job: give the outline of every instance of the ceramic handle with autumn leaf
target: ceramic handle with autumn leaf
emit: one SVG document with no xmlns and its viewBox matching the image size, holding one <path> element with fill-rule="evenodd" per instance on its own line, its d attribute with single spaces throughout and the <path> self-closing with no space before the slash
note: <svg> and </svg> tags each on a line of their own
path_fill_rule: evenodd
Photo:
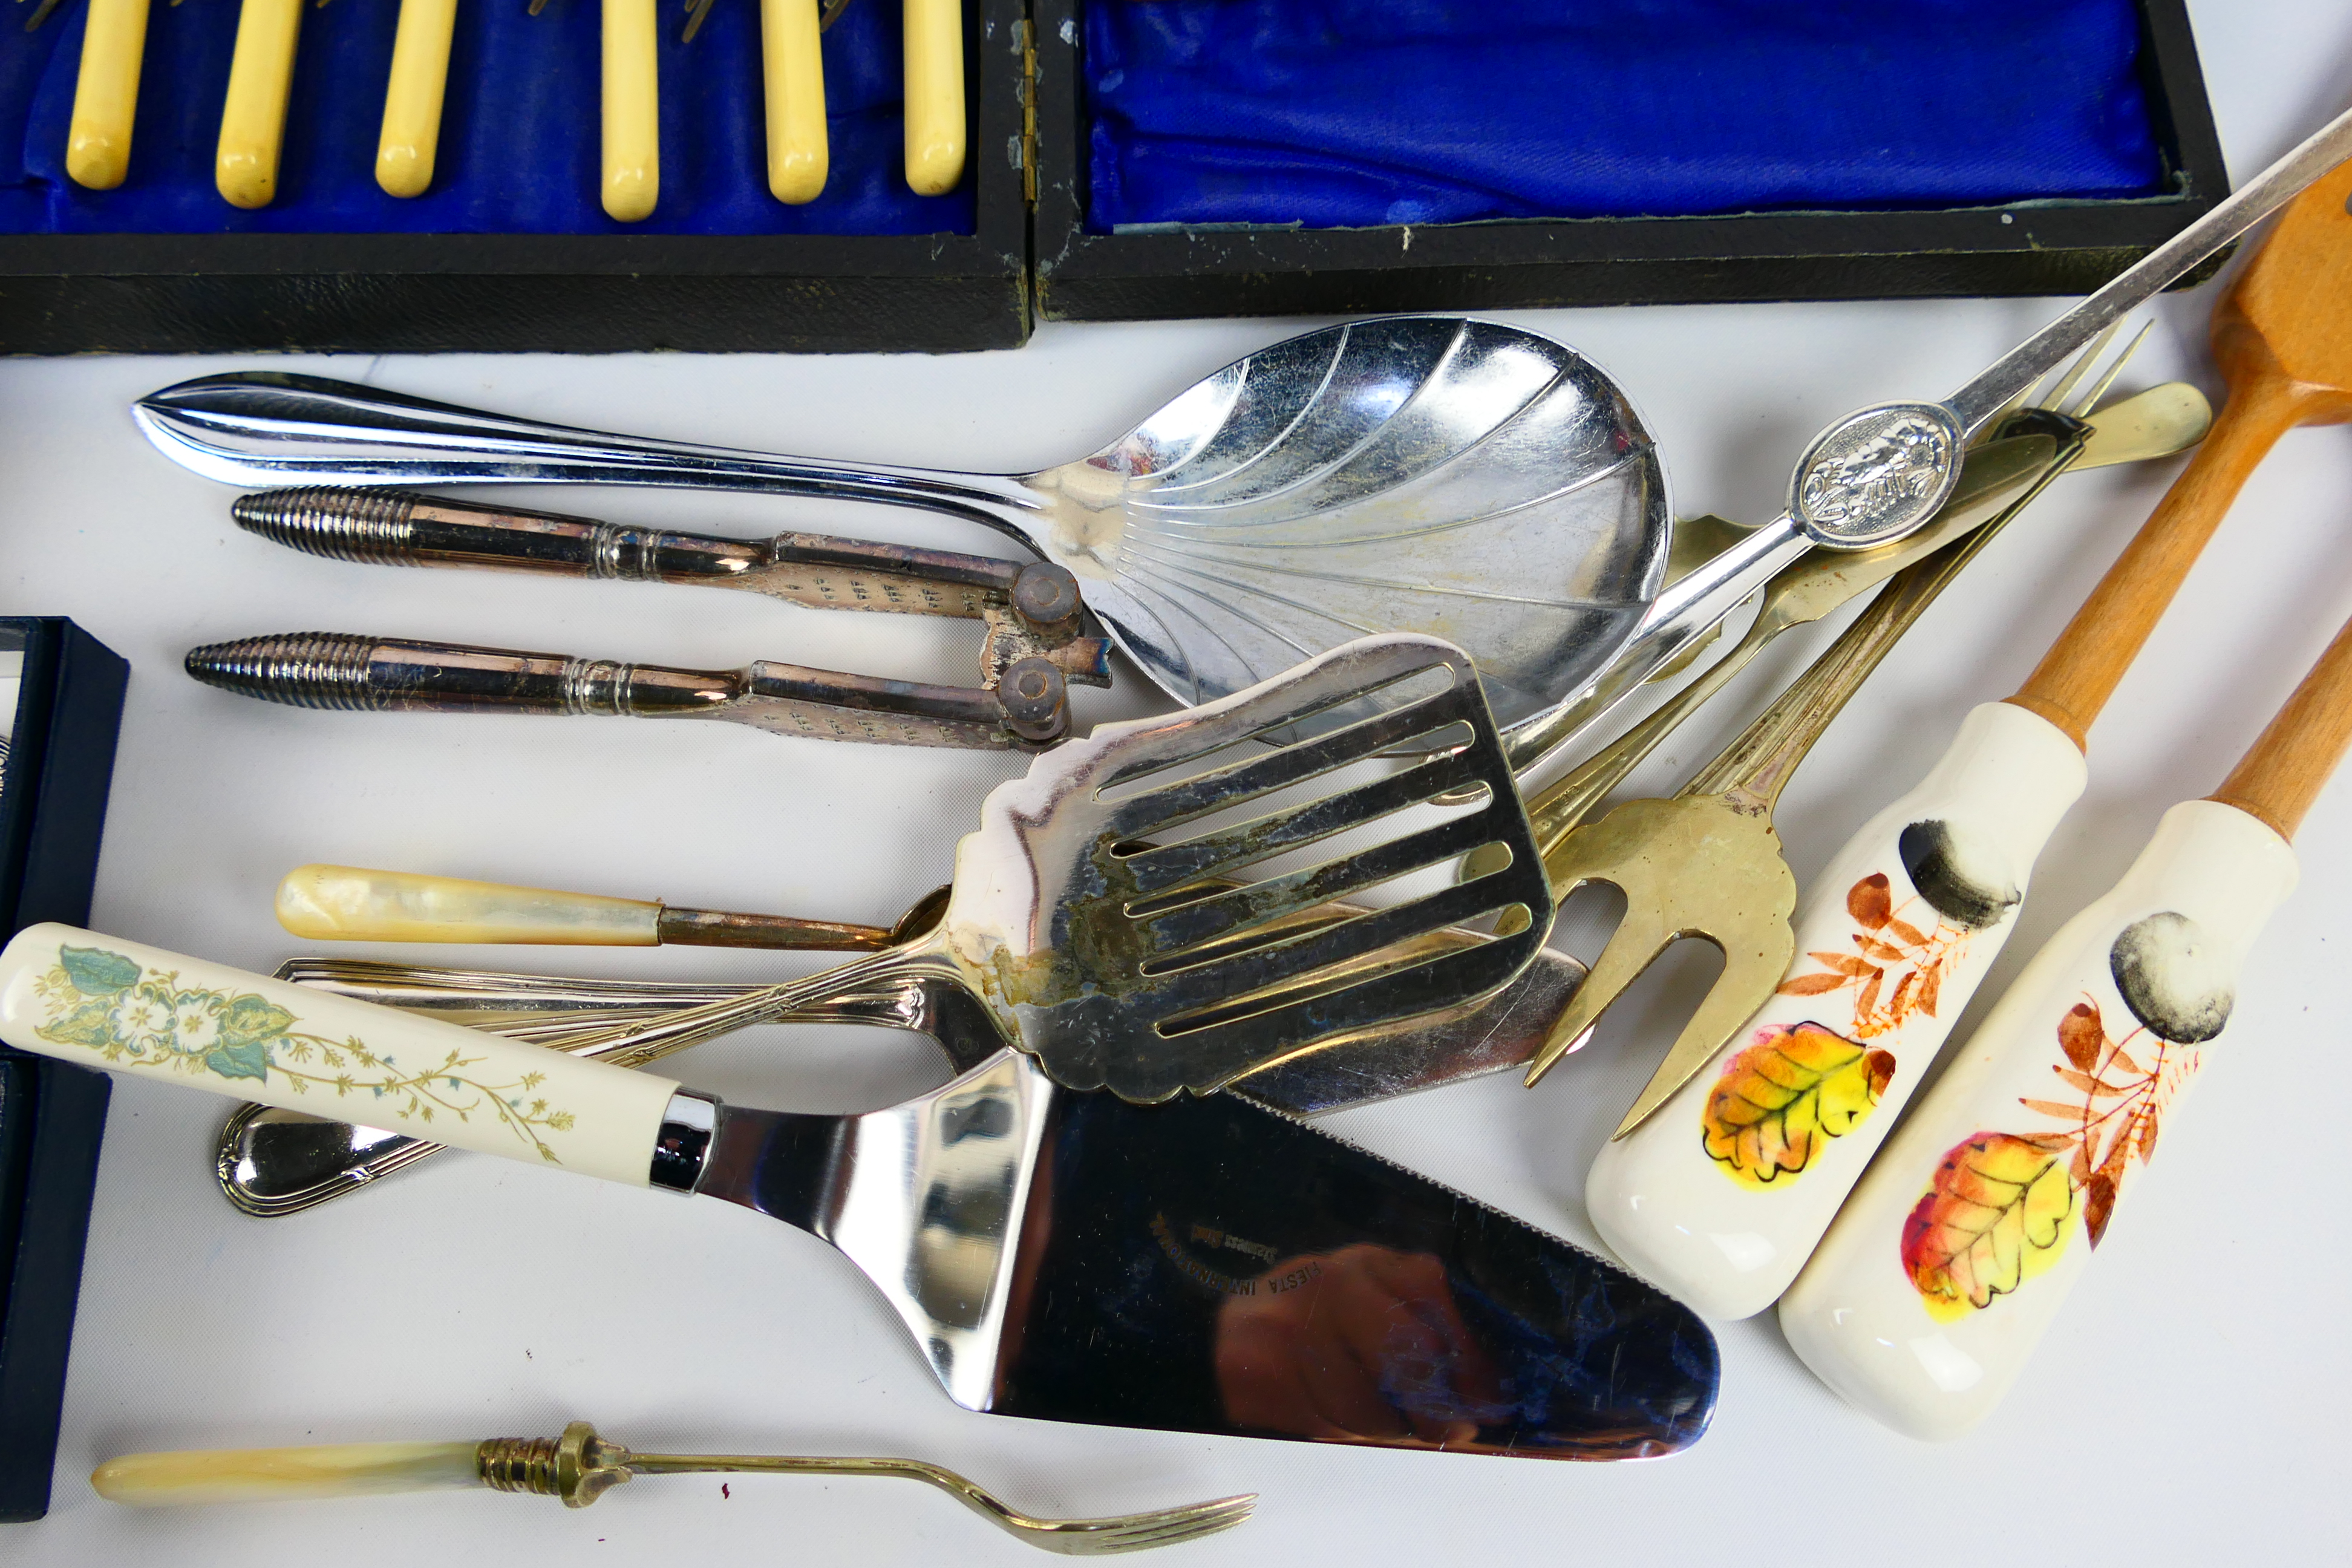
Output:
<svg viewBox="0 0 2352 1568">
<path fill-rule="evenodd" d="M 2110 1221 L 2179 1110 L 2183 1094 L 2207 1058 L 2233 1052 L 2228 1024 L 2244 952 L 2296 881 L 2295 856 L 2284 838 L 2252 815 L 2209 799 L 2176 805 L 2116 888 L 2064 925 L 2021 974 L 1877 1159 L 1779 1309 L 1785 1337 L 1809 1366 L 1847 1401 L 1904 1434 L 1934 1440 L 1961 1435 L 2000 1403 L 2110 1229 Z"/>
<path fill-rule="evenodd" d="M 0 1040 L 22 1051 L 316 1115 L 342 1116 L 456 1146 L 641 1186 L 647 1184 L 656 1138 L 677 1085 L 669 1080 L 61 924 L 43 923 L 20 931 L 0 952 Z"/>
<path fill-rule="evenodd" d="M 1587 1178 L 1586 1201 L 1596 1229 L 1629 1266 L 1712 1319 L 1741 1319 L 1768 1308 L 1797 1276 L 2000 950 L 2041 848 L 2087 782 L 2082 752 L 2046 720 L 2007 703 L 1987 703 L 1969 714 L 1949 751 L 1920 784 L 1864 826 L 1815 881 L 1793 920 L 1798 955 L 1772 999 L 1641 1127 L 1604 1146 Z"/>
</svg>

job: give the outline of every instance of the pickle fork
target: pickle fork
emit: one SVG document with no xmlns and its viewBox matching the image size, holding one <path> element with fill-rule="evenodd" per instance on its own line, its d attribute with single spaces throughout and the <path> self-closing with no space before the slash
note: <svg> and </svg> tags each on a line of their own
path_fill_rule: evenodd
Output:
<svg viewBox="0 0 2352 1568">
<path fill-rule="evenodd" d="M 476 1488 L 560 1499 L 569 1509 L 588 1507 L 613 1487 L 646 1475 L 755 1473 L 899 1478 L 919 1480 L 945 1491 L 988 1521 L 1029 1544 L 1067 1555 L 1107 1555 L 1174 1544 L 1233 1528 L 1249 1519 L 1256 1493 L 1131 1514 L 1088 1519 L 1045 1519 L 1020 1513 L 970 1479 L 942 1467 L 913 1458 L 642 1453 L 602 1438 L 587 1422 L 572 1422 L 559 1438 L 325 1445 L 270 1449 L 174 1451 L 125 1455 L 100 1465 L 90 1478 L 94 1490 L 112 1501 L 136 1507 L 299 1500 Z"/>
</svg>

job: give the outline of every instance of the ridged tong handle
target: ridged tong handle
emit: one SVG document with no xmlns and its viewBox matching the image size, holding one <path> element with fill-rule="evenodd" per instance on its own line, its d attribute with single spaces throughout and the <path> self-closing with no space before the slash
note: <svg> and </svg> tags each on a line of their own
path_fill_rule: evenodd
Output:
<svg viewBox="0 0 2352 1568">
<path fill-rule="evenodd" d="M 1009 611 L 1024 628 L 1050 643 L 1065 642 L 1080 631 L 1080 587 L 1075 576 L 1061 566 L 792 531 L 761 542 L 641 527 L 573 515 L 469 503 L 402 489 L 305 486 L 245 495 L 231 507 L 233 519 L 248 532 L 304 552 L 339 561 L 394 565 L 487 568 L 608 579 L 748 589 L 814 607 L 987 618 Z"/>
<path fill-rule="evenodd" d="M 536 714 L 722 719 L 779 733 L 876 743 L 988 748 L 1051 742 L 1067 728 L 1066 686 L 1060 670 L 1042 657 L 1018 659 L 994 690 L 895 681 L 764 661 L 733 671 L 698 670 L 522 651 L 311 631 L 258 637 L 193 648 L 184 659 L 188 674 L 205 684 L 289 706 L 358 711 L 488 711 Z"/>
<path fill-rule="evenodd" d="M 331 633 L 310 632 L 257 637 L 193 648 L 184 659 L 188 674 L 205 684 L 294 707 L 363 711 L 450 710 L 571 714 L 662 716 L 711 713 L 735 696 L 743 678 L 736 672 L 688 670 L 477 647 Z"/>
</svg>

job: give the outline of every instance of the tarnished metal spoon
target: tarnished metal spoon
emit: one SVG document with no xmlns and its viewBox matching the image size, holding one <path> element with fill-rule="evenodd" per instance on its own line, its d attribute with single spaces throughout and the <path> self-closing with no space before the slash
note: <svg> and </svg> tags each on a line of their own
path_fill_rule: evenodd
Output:
<svg viewBox="0 0 2352 1568">
<path fill-rule="evenodd" d="M 1672 523 L 1664 473 L 1648 433 L 1614 383 L 1571 348 L 1516 326 L 1449 317 L 1400 316 L 1318 330 L 1281 342 L 1213 373 L 1096 454 L 1029 474 L 982 474 L 853 465 L 593 432 L 506 417 L 308 376 L 251 372 L 189 380 L 140 400 L 133 417 L 164 455 L 209 478 L 241 486 L 600 482 L 769 492 L 908 506 L 961 517 L 1010 534 L 1079 577 L 1087 604 L 1150 678 L 1186 706 L 1232 694 L 1370 631 L 1423 631 L 1454 641 L 1475 658 L 1498 721 L 1510 724 L 1575 693 L 1613 657 L 1659 590 Z"/>
</svg>

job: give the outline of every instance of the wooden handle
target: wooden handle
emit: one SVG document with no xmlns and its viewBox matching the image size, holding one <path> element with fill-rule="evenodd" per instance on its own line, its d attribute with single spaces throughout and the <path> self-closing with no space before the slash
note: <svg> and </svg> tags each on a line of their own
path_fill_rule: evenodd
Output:
<svg viewBox="0 0 2352 1568">
<path fill-rule="evenodd" d="M 457 0 L 402 0 L 381 129 L 375 176 L 380 187 L 395 197 L 411 198 L 423 195 L 431 184 L 435 168 Z"/>
<path fill-rule="evenodd" d="M 821 195 L 827 179 L 829 157 L 818 0 L 761 0 L 768 174 L 771 192 L 779 202 L 800 205 Z"/>
<path fill-rule="evenodd" d="M 317 1115 L 343 1116 L 447 1144 L 644 1187 L 675 1082 L 72 927 L 46 922 L 26 929 L 0 950 L 0 1040 L 23 1051 Z"/>
<path fill-rule="evenodd" d="M 276 915 L 287 931 L 312 940 L 648 946 L 658 944 L 662 904 L 442 877 L 313 863 L 294 869 L 282 879 L 276 900 Z"/>
<path fill-rule="evenodd" d="M 2026 683 L 2008 700 L 2045 719 L 2084 747 L 2088 731 L 2162 616 L 2251 473 L 2284 433 L 2299 422 L 2301 401 L 2284 380 L 2275 374 L 2254 374 L 2242 380 L 2186 468 L 2069 623 Z"/>
<path fill-rule="evenodd" d="M 2352 743 L 2352 624 L 2346 625 L 2210 799 L 2249 813 L 2290 840 L 2306 812 Z"/>
<path fill-rule="evenodd" d="M 291 79 L 299 36 L 303 0 L 244 0 L 240 13 L 216 152 L 215 183 L 221 196 L 236 206 L 250 209 L 267 206 L 274 198 Z"/>
<path fill-rule="evenodd" d="M 952 190 L 961 180 L 965 159 L 965 113 L 961 0 L 904 0 L 904 95 L 906 175 L 910 188 L 919 195 L 936 195 Z"/>
<path fill-rule="evenodd" d="M 89 189 L 104 190 L 119 187 L 127 175 L 148 16 L 148 0 L 90 0 L 71 117 L 65 166 L 71 179 Z"/>
<path fill-rule="evenodd" d="M 274 1501 L 463 1489 L 483 1485 L 478 1471 L 478 1443 L 412 1443 L 330 1445 L 276 1448 L 140 1453 L 123 1456 L 101 1465 L 90 1475 L 92 1489 L 108 1500 L 136 1507 Z"/>
<path fill-rule="evenodd" d="M 602 0 L 602 204 L 608 216 L 619 222 L 638 222 L 651 215 L 658 200 L 660 180 L 656 16 L 655 0 Z"/>
</svg>

